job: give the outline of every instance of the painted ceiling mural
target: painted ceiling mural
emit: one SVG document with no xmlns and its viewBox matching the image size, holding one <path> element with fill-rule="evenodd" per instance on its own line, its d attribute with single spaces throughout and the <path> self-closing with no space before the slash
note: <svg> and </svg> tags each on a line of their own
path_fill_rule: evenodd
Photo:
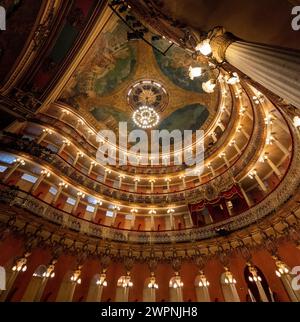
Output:
<svg viewBox="0 0 300 322">
<path fill-rule="evenodd" d="M 78 107 L 78 99 L 80 96 L 89 97 L 100 97 L 109 94 L 129 77 L 133 72 L 136 65 L 136 49 L 133 43 L 127 42 L 127 28 L 122 21 L 118 21 L 114 23 L 106 31 L 99 36 L 93 47 L 72 78 L 66 91 L 63 93 L 62 100 L 74 107 Z"/>
<path fill-rule="evenodd" d="M 201 93 L 203 93 L 202 86 L 202 82 L 208 80 L 202 77 L 191 80 L 188 74 L 189 67 L 195 63 L 192 58 L 191 54 L 181 48 L 176 46 L 172 46 L 168 51 L 166 55 L 162 55 L 161 53 L 154 49 L 154 54 L 157 62 L 162 72 L 174 83 L 178 86 L 186 90 Z M 165 51 L 170 45 L 168 41 L 163 39 L 159 39 L 161 40 L 154 41 L 153 44 L 155 46 L 160 50 Z"/>
<path fill-rule="evenodd" d="M 194 105 L 189 105 L 177 110 L 170 115 L 166 118 L 159 124 L 158 129 L 161 130 L 165 129 L 169 131 L 178 130 L 182 132 L 189 129 L 190 130 L 195 131 L 199 129 L 205 123 L 209 116 L 209 112 L 208 112 L 207 108 L 199 104 L 192 104 Z"/>
<path fill-rule="evenodd" d="M 193 62 L 192 57 L 182 49 L 174 46 L 169 51 L 165 57 L 141 40 L 127 40 L 128 27 L 121 21 L 117 17 L 113 16 L 110 21 L 90 49 L 86 56 L 69 81 L 61 96 L 60 101 L 76 109 L 92 122 L 97 129 L 103 128 L 118 129 L 118 122 L 128 122 L 128 131 L 137 128 L 132 119 L 132 110 L 127 100 L 127 95 L 130 87 L 138 81 L 145 79 L 149 79 L 162 83 L 167 92 L 169 97 L 168 105 L 161 114 L 161 121 L 157 128 L 171 130 L 175 129 L 186 130 L 190 129 L 194 131 L 202 127 L 212 118 L 217 106 L 217 96 L 205 94 L 202 90 L 202 79 L 191 81 L 188 74 L 189 67 Z M 163 50 L 170 46 L 168 41 L 161 39 L 155 41 L 154 45 Z"/>
</svg>

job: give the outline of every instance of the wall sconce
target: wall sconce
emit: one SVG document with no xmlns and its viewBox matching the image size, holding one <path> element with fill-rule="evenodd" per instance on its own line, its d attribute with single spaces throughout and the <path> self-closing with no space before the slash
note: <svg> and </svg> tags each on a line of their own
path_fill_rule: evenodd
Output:
<svg viewBox="0 0 300 322">
<path fill-rule="evenodd" d="M 103 272 L 100 276 L 99 280 L 97 280 L 96 285 L 100 286 L 107 287 L 108 284 L 106 278 L 106 274 L 104 273 Z"/>
<path fill-rule="evenodd" d="M 78 267 L 78 269 L 74 271 L 74 272 L 70 279 L 72 283 L 73 282 L 79 284 L 81 284 L 82 281 L 80 277 L 81 273 L 81 267 L 82 266 Z"/>
<path fill-rule="evenodd" d="M 121 286 L 124 288 L 129 288 L 133 287 L 133 282 L 131 280 L 130 273 L 128 272 L 126 277 L 123 280 Z"/>
<path fill-rule="evenodd" d="M 225 278 L 224 280 L 225 284 L 237 284 L 237 282 L 235 278 L 234 278 L 232 274 L 228 269 L 229 268 L 225 268 L 226 272 L 225 270 Z"/>
<path fill-rule="evenodd" d="M 250 264 L 249 270 L 250 274 L 248 278 L 250 282 L 262 282 L 262 278 L 258 275 L 256 268 L 251 265 Z"/>
<path fill-rule="evenodd" d="M 151 289 L 158 289 L 159 287 L 157 283 L 156 284 L 156 279 L 153 272 L 152 274 L 151 272 L 151 276 L 150 281 L 148 285 L 148 288 Z"/>
<path fill-rule="evenodd" d="M 86 195 L 84 194 L 86 193 L 81 192 L 77 192 L 77 196 L 80 198 L 83 198 L 84 199 Z"/>
<path fill-rule="evenodd" d="M 61 182 L 60 181 L 59 186 L 63 188 L 68 188 L 68 184 L 64 183 L 65 182 Z"/>
<path fill-rule="evenodd" d="M 210 285 L 210 284 L 206 277 L 202 271 L 200 271 L 200 279 L 198 285 L 200 287 L 209 287 Z"/>
<path fill-rule="evenodd" d="M 46 170 L 42 170 L 41 173 L 41 175 L 43 175 L 48 178 L 52 175 L 51 174 L 50 172 Z"/>
<path fill-rule="evenodd" d="M 277 262 L 276 260 L 276 266 L 277 268 L 275 272 L 278 277 L 280 278 L 285 275 L 287 275 L 291 272 L 290 271 L 287 266 L 284 262 L 278 260 Z"/>
<path fill-rule="evenodd" d="M 174 280 L 172 286 L 174 289 L 182 288 L 184 285 L 185 284 L 181 281 L 181 277 L 178 275 L 176 275 Z"/>
<path fill-rule="evenodd" d="M 14 163 L 16 163 L 22 166 L 23 166 L 27 163 L 23 160 L 24 159 L 18 158 L 14 160 Z"/>
<path fill-rule="evenodd" d="M 26 254 L 21 258 L 17 260 L 15 264 L 12 268 L 12 271 L 15 272 L 25 272 L 27 271 L 27 267 L 26 262 L 27 264 L 27 258 L 30 254 L 28 253 Z"/>
</svg>

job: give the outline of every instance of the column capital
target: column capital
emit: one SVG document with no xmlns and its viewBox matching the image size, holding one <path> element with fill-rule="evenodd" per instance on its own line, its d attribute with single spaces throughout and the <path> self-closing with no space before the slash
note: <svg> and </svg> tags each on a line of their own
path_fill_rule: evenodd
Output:
<svg viewBox="0 0 300 322">
<path fill-rule="evenodd" d="M 226 31 L 224 27 L 215 27 L 215 28 L 211 30 L 208 34 L 208 38 L 210 39 L 210 45 L 212 49 L 212 53 L 213 57 L 217 62 L 221 63 L 225 61 L 225 54 L 228 47 L 234 42 L 238 40 L 239 39 L 232 34 Z"/>
</svg>

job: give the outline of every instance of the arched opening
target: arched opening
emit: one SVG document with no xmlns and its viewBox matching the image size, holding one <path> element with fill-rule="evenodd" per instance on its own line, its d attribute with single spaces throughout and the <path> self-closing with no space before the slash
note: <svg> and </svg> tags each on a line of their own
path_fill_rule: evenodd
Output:
<svg viewBox="0 0 300 322">
<path fill-rule="evenodd" d="M 245 267 L 244 274 L 245 280 L 247 284 L 248 288 L 248 291 L 250 298 L 252 302 L 272 302 L 274 301 L 272 292 L 271 291 L 268 283 L 264 275 L 260 269 L 256 266 L 254 266 L 250 264 L 249 264 Z"/>
<path fill-rule="evenodd" d="M 237 282 L 235 278 L 233 277 L 232 273 L 228 270 L 226 270 L 221 276 L 221 286 L 225 302 L 240 302 L 240 300 L 236 287 Z"/>
<path fill-rule="evenodd" d="M 46 280 L 45 275 L 47 271 L 47 267 L 44 265 L 40 265 L 35 271 L 27 287 L 23 297 L 22 301 L 27 302 L 32 302 L 39 301 L 41 297 L 45 287 L 47 279 Z"/>
<path fill-rule="evenodd" d="M 286 264 L 281 261 L 277 260 L 276 263 L 276 274 L 280 279 L 289 297 L 292 302 L 300 302 L 300 290 L 296 290 L 292 285 L 294 277 L 294 276 L 291 271 L 291 270 Z"/>
<path fill-rule="evenodd" d="M 81 280 L 80 276 L 81 272 L 80 269 L 77 270 L 73 272 L 69 270 L 65 275 L 60 287 L 56 300 L 58 302 L 72 302 L 75 290 L 77 285 L 81 284 Z"/>
<path fill-rule="evenodd" d="M 133 288 L 133 283 L 132 283 L 130 275 L 128 274 L 129 275 L 120 277 L 117 283 L 117 287 L 116 294 L 115 302 L 128 302 L 129 296 L 129 291 L 132 286 Z"/>
<path fill-rule="evenodd" d="M 156 290 L 158 289 L 158 285 L 156 282 L 155 276 L 153 274 L 152 276 L 146 279 L 144 284 L 143 293 L 143 302 L 156 302 Z"/>
<path fill-rule="evenodd" d="M 0 266 L 0 295 L 1 293 L 1 292 L 6 290 L 6 272 L 4 267 Z"/>
<path fill-rule="evenodd" d="M 203 273 L 204 272 L 200 272 L 200 275 L 197 276 L 195 280 L 195 288 L 196 292 L 197 302 L 209 302 L 211 301 L 209 292 L 209 288 L 210 284 Z"/>
<path fill-rule="evenodd" d="M 182 292 L 183 282 L 182 283 L 181 278 L 177 273 L 176 276 L 172 277 L 169 283 L 170 298 L 170 302 L 183 302 L 183 296 Z"/>
<path fill-rule="evenodd" d="M 24 256 L 14 261 L 9 262 L 6 266 L 6 289 L 1 291 L 0 292 L 0 302 L 10 301 L 9 300 L 9 298 L 12 298 L 12 294 L 14 287 L 15 282 L 19 274 L 24 274 L 27 270 L 27 258 L 28 258 L 30 254 L 28 253 L 27 252 Z"/>
<path fill-rule="evenodd" d="M 90 285 L 87 297 L 87 302 L 101 302 L 102 298 L 103 288 L 107 286 L 106 275 L 104 274 L 96 274 L 92 279 L 90 283 Z"/>
</svg>

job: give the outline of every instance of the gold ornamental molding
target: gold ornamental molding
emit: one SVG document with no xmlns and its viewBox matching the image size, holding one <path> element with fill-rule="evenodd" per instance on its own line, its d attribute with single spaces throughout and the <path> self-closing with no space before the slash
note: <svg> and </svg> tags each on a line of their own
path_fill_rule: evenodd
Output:
<svg viewBox="0 0 300 322">
<path fill-rule="evenodd" d="M 225 28 L 221 27 L 217 27 L 212 30 L 212 31 L 208 33 L 208 38 L 210 39 L 210 43 L 212 50 L 213 56 L 217 61 L 219 63 L 223 63 L 225 60 L 225 56 L 227 48 L 234 42 L 238 39 L 232 34 L 228 32 L 226 32 Z"/>
<path fill-rule="evenodd" d="M 43 4 L 41 8 L 33 30 L 31 31 L 31 35 L 20 55 L 15 65 L 12 69 L 13 71 L 6 82 L 0 90 L 0 94 L 4 96 L 13 88 L 15 87 L 18 82 L 28 70 L 31 65 L 35 60 L 38 56 L 40 47 L 42 46 L 48 37 L 51 31 L 51 27 L 53 22 L 58 15 L 60 9 L 64 2 L 65 1 L 59 0 L 48 0 L 43 2 Z"/>
<path fill-rule="evenodd" d="M 62 92 L 67 83 L 78 66 L 96 40 L 98 36 L 102 31 L 110 19 L 113 14 L 112 10 L 107 6 L 102 5 L 104 8 L 99 16 L 96 20 L 92 28 L 89 33 L 87 38 L 84 34 L 85 39 L 82 45 L 77 50 L 77 54 L 67 61 L 68 66 L 58 80 L 54 87 L 47 96 L 44 101 L 39 111 L 41 112 L 57 99 Z"/>
</svg>

